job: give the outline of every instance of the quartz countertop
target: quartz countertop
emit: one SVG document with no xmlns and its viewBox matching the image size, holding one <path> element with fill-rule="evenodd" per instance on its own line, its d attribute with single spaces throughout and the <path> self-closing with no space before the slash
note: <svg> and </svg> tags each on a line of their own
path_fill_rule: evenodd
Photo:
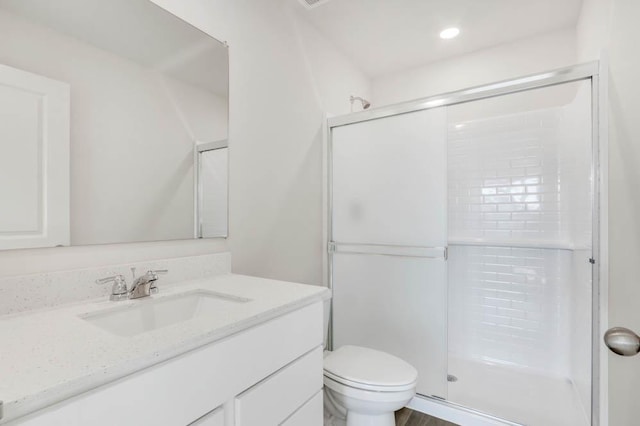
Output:
<svg viewBox="0 0 640 426">
<path fill-rule="evenodd" d="M 3 423 L 95 388 L 184 353 L 313 303 L 328 299 L 331 291 L 324 287 L 298 284 L 239 275 L 230 274 L 188 281 L 163 289 L 162 280 L 158 281 L 159 293 L 148 298 L 115 302 L 103 299 L 12 315 L 0 316 L 0 400 L 4 402 Z M 84 320 L 82 316 L 114 307 L 123 307 L 169 297 L 194 290 L 211 291 L 250 300 L 231 309 L 223 316 L 214 318 L 199 317 L 128 337 L 116 336 Z"/>
</svg>

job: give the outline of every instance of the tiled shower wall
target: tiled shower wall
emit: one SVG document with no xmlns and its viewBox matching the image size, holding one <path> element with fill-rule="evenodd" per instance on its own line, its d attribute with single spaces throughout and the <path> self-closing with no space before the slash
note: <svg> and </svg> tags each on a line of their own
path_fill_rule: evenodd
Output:
<svg viewBox="0 0 640 426">
<path fill-rule="evenodd" d="M 551 109 L 463 123 L 449 124 L 448 146 L 449 242 L 512 243 L 517 241 L 567 243 L 569 230 L 567 224 L 563 223 L 560 211 L 560 192 L 558 140 L 562 109 Z"/>
<path fill-rule="evenodd" d="M 571 348 L 578 340 L 583 347 L 591 325 L 583 318 L 576 320 L 576 310 L 584 317 L 584 296 L 574 300 L 574 291 L 591 283 L 575 283 L 574 250 L 577 246 L 584 249 L 590 242 L 590 152 L 587 92 L 581 91 L 571 105 L 470 121 L 450 122 L 448 132 L 449 238 L 450 250 L 449 273 L 449 351 L 452 356 L 511 365 L 562 377 L 570 377 L 577 372 L 572 363 L 586 364 L 572 353 Z"/>
<path fill-rule="evenodd" d="M 459 245 L 450 247 L 449 274 L 449 353 L 457 357 L 525 367 L 538 371 L 566 377 L 568 369 L 568 314 L 566 308 L 569 302 L 569 287 L 565 285 L 571 278 L 571 251 L 559 250 Z"/>
</svg>

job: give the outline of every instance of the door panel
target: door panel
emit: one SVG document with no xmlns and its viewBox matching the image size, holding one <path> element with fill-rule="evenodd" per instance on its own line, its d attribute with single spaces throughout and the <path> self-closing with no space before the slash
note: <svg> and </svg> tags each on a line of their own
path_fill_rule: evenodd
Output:
<svg viewBox="0 0 640 426">
<path fill-rule="evenodd" d="M 640 36 L 640 28 L 637 24 L 637 18 L 640 14 L 640 2 L 629 0 L 616 0 L 611 2 L 613 11 L 610 18 L 611 38 L 609 44 L 610 84 L 609 111 L 610 117 L 609 140 L 609 244 L 610 254 L 608 258 L 609 264 L 609 301 L 608 318 L 610 327 L 624 326 L 640 334 L 640 310 L 637 305 L 640 298 L 639 272 L 640 246 L 640 138 L 640 85 L 638 79 L 638 70 L 640 66 L 640 56 L 635 54 Z M 604 359 L 609 368 L 609 426 L 638 425 L 638 384 L 640 380 L 640 356 L 622 357 L 609 352 Z"/>
<path fill-rule="evenodd" d="M 67 84 L 9 67 L 0 64 L 0 199 L 4 201 L 0 215 L 0 249 L 40 247 L 70 244 L 69 221 L 69 127 L 70 90 Z"/>
<path fill-rule="evenodd" d="M 446 145 L 446 117 L 444 108 L 416 112 L 334 128 L 332 138 L 332 193 L 333 289 L 333 326 L 334 348 L 351 343 L 389 352 L 414 365 L 419 371 L 418 393 L 446 398 L 446 246 L 447 242 Z"/>
<path fill-rule="evenodd" d="M 342 243 L 369 243 L 418 246 L 444 246 L 446 242 L 446 118 L 444 109 L 417 112 L 335 128 L 333 132 L 332 159 L 333 183 L 333 240 Z"/>
<path fill-rule="evenodd" d="M 419 372 L 418 393 L 446 398 L 447 345 L 446 326 L 446 263 L 443 258 L 437 259 L 370 255 L 334 254 L 333 259 L 334 276 L 333 321 L 334 344 L 336 348 L 348 344 L 370 347 L 396 355 L 413 365 Z"/>
</svg>

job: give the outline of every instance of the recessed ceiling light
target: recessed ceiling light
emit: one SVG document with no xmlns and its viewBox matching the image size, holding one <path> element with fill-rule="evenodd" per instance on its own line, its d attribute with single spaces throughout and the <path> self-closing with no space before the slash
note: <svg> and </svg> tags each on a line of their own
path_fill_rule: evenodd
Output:
<svg viewBox="0 0 640 426">
<path fill-rule="evenodd" d="M 452 39 L 456 37 L 460 34 L 460 32 L 459 28 L 453 27 L 445 29 L 444 30 L 440 32 L 440 38 L 445 39 Z"/>
</svg>

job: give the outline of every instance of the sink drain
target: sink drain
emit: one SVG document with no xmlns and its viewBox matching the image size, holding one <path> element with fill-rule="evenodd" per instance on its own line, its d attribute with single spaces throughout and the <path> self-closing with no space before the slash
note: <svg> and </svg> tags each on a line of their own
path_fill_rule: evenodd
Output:
<svg viewBox="0 0 640 426">
<path fill-rule="evenodd" d="M 451 374 L 448 374 L 447 377 L 447 381 L 450 382 L 457 382 L 458 380 L 459 379 L 455 376 Z"/>
</svg>

